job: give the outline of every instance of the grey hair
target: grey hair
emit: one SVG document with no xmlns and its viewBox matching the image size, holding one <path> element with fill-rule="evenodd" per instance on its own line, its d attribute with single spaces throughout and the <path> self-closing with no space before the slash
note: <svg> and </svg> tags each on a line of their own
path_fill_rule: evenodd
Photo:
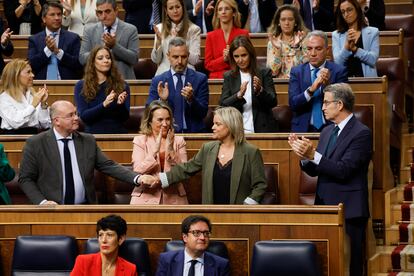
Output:
<svg viewBox="0 0 414 276">
<path fill-rule="evenodd" d="M 323 39 L 325 44 L 325 48 L 329 47 L 328 46 L 328 39 L 327 34 L 323 31 L 318 30 L 314 30 L 314 31 L 308 33 L 306 37 L 306 39 L 305 41 L 309 40 L 312 37 L 319 37 Z"/>
<path fill-rule="evenodd" d="M 112 5 L 113 9 L 115 10 L 117 9 L 117 5 L 116 0 L 97 0 L 96 3 L 96 7 L 100 5 L 108 3 Z"/>
<path fill-rule="evenodd" d="M 169 52 L 172 47 L 187 46 L 186 42 L 184 38 L 180 37 L 177 36 L 177 37 L 172 38 L 169 42 L 168 46 L 168 50 Z"/>
<path fill-rule="evenodd" d="M 49 9 L 52 7 L 60 9 L 60 10 L 63 14 L 63 7 L 61 3 L 60 2 L 56 2 L 50 1 L 52 2 L 47 2 L 43 5 L 41 14 L 42 18 L 46 16 Z"/>
<path fill-rule="evenodd" d="M 329 92 L 333 94 L 333 99 L 336 101 L 341 101 L 343 104 L 345 109 L 350 112 L 353 112 L 355 100 L 355 96 L 350 85 L 346 83 L 336 83 L 334 84 L 329 85 L 324 89 L 324 93 Z"/>
</svg>

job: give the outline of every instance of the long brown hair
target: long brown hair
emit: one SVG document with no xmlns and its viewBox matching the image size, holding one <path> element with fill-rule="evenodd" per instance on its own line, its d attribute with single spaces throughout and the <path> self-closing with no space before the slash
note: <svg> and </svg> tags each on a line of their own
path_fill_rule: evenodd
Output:
<svg viewBox="0 0 414 276">
<path fill-rule="evenodd" d="M 167 14 L 167 2 L 170 0 L 163 0 L 162 5 L 162 37 L 165 38 L 171 34 L 172 22 L 168 15 Z M 187 37 L 188 30 L 191 23 L 188 17 L 187 11 L 184 2 L 184 0 L 178 0 L 182 8 L 182 12 L 183 12 L 181 20 L 182 24 L 182 27 L 177 34 L 179 36 L 185 38 Z"/>
<path fill-rule="evenodd" d="M 367 26 L 367 24 L 365 21 L 365 16 L 364 16 L 361 8 L 357 0 L 339 0 L 337 5 L 336 12 L 337 29 L 339 33 L 345 33 L 349 28 L 349 27 L 344 18 L 341 12 L 340 5 L 344 2 L 348 2 L 354 7 L 355 11 L 357 14 L 357 25 L 358 31 Z"/>
<path fill-rule="evenodd" d="M 238 49 L 240 47 L 244 47 L 248 53 L 250 61 L 249 66 L 249 71 L 252 76 L 258 75 L 257 74 L 257 63 L 256 52 L 254 47 L 251 41 L 247 36 L 241 35 L 236 37 L 235 37 L 230 46 L 229 51 L 230 65 L 232 69 L 233 73 L 238 73 L 239 69 L 233 56 L 234 51 Z"/>
<path fill-rule="evenodd" d="M 18 102 L 21 102 L 23 97 L 23 93 L 25 93 L 24 88 L 20 81 L 20 75 L 23 70 L 28 66 L 30 66 L 28 60 L 20 59 L 14 59 L 8 63 L 4 68 L 1 78 L 1 93 L 8 93 L 12 98 Z M 31 87 L 30 89 L 31 93 L 32 91 Z"/>
<path fill-rule="evenodd" d="M 90 54 L 84 70 L 84 83 L 82 93 L 87 102 L 91 101 L 96 98 L 98 91 L 98 86 L 99 86 L 97 74 L 95 66 L 95 61 L 98 51 L 105 49 L 109 53 L 111 60 L 111 66 L 110 70 L 106 73 L 106 87 L 105 94 L 107 95 L 113 90 L 118 94 L 123 93 L 125 84 L 123 79 L 117 69 L 113 55 L 108 47 L 104 46 L 97 46 L 92 50 Z"/>
</svg>

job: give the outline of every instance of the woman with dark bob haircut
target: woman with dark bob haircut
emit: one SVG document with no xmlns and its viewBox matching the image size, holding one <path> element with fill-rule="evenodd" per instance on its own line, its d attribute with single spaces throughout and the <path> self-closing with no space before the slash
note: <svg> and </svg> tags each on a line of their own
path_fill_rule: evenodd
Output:
<svg viewBox="0 0 414 276">
<path fill-rule="evenodd" d="M 133 264 L 118 256 L 119 248 L 126 238 L 127 225 L 125 220 L 121 217 L 117 215 L 109 215 L 100 219 L 97 223 L 96 231 L 100 248 L 99 253 L 79 255 L 76 260 L 75 265 L 70 275 L 73 276 L 103 275 L 112 275 L 119 276 L 123 275 L 132 276 L 137 276 L 136 266 Z"/>
<path fill-rule="evenodd" d="M 232 69 L 224 74 L 224 79 L 220 101 L 219 105 L 226 106 L 232 106 L 238 109 L 243 116 L 244 128 L 245 133 L 277 132 L 277 125 L 273 115 L 272 108 L 277 105 L 277 97 L 273 82 L 271 70 L 268 68 L 257 68 L 256 55 L 255 49 L 248 37 L 244 36 L 238 36 L 232 42 L 229 53 L 230 63 Z"/>
</svg>

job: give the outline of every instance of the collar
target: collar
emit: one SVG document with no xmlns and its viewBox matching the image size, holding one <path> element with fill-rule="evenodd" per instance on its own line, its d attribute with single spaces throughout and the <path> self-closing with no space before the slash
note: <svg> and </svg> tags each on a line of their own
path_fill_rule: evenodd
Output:
<svg viewBox="0 0 414 276">
<path fill-rule="evenodd" d="M 194 259 L 187 253 L 187 248 L 185 248 L 184 253 L 184 264 L 186 264 L 192 260 Z M 195 259 L 199 262 L 204 265 L 204 253 L 201 256 L 201 257 Z"/>
<path fill-rule="evenodd" d="M 319 70 L 323 68 L 325 68 L 326 64 L 326 60 L 325 60 L 322 65 L 318 66 L 320 67 L 315 67 L 309 63 L 310 69 L 312 71 L 317 68 L 319 68 Z"/>
<path fill-rule="evenodd" d="M 349 115 L 337 125 L 339 127 L 338 136 L 344 128 L 351 118 L 352 118 L 353 114 L 352 113 Z"/>
<path fill-rule="evenodd" d="M 114 32 L 116 32 L 119 21 L 119 20 L 117 17 L 114 22 L 111 26 L 111 33 Z M 102 23 L 101 23 L 105 32 L 106 29 L 108 27 L 106 26 Z"/>
<path fill-rule="evenodd" d="M 62 139 L 71 139 L 72 141 L 73 137 L 72 139 L 72 134 L 70 134 L 70 135 L 66 137 L 62 136 L 53 126 L 53 131 L 55 135 L 57 141 L 61 140 Z"/>
<path fill-rule="evenodd" d="M 53 32 L 51 31 L 46 27 L 45 29 L 46 35 L 47 36 L 52 35 Z M 54 33 L 57 33 L 57 36 L 61 35 L 60 34 L 61 28 L 60 28 Z"/>
<path fill-rule="evenodd" d="M 178 32 L 180 31 L 183 25 L 183 20 L 181 20 L 180 23 L 176 24 L 174 22 L 170 22 L 172 23 L 171 28 L 171 29 L 175 28 L 177 31 Z"/>
<path fill-rule="evenodd" d="M 173 76 L 174 76 L 176 72 L 171 68 L 173 67 L 170 67 L 170 71 L 172 75 Z M 187 66 L 182 74 L 184 76 L 186 76 L 187 72 Z"/>
</svg>

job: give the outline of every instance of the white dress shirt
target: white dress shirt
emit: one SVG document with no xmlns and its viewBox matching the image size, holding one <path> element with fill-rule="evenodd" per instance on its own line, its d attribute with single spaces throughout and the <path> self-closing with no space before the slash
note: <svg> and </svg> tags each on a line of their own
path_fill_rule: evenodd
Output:
<svg viewBox="0 0 414 276">
<path fill-rule="evenodd" d="M 246 92 L 243 97 L 244 98 L 246 102 L 243 106 L 243 114 L 244 132 L 247 133 L 254 133 L 253 111 L 252 104 L 252 78 L 250 73 L 244 73 L 240 70 L 241 82 L 242 83 L 247 81 L 248 82 L 246 90 Z"/>
<path fill-rule="evenodd" d="M 203 255 L 195 260 L 199 261 L 195 264 L 195 276 L 204 276 L 204 252 Z M 184 263 L 183 276 L 188 276 L 188 274 L 191 264 L 192 258 L 187 252 L 185 248 L 184 253 Z"/>
</svg>

